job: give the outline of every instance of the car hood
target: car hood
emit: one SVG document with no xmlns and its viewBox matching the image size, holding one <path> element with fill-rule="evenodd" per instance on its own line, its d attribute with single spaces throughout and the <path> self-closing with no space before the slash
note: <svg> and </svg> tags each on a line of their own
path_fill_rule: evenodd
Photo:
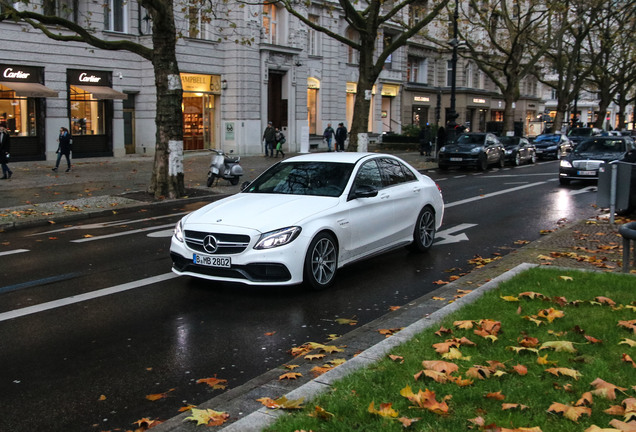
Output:
<svg viewBox="0 0 636 432">
<path fill-rule="evenodd" d="M 464 144 L 458 143 L 460 144 L 448 144 L 444 146 L 447 152 L 469 152 L 475 148 L 483 147 L 482 145 L 478 144 Z"/>
<path fill-rule="evenodd" d="M 281 194 L 240 193 L 212 203 L 188 215 L 185 221 L 185 225 L 198 224 L 245 228 L 265 232 L 284 227 L 296 225 L 309 216 L 322 212 L 337 205 L 340 198 Z"/>
<path fill-rule="evenodd" d="M 538 142 L 534 142 L 533 144 L 537 147 L 543 148 L 548 147 L 557 146 L 559 143 L 556 141 L 540 141 Z"/>
<path fill-rule="evenodd" d="M 620 152 L 595 153 L 593 152 L 583 152 L 581 153 L 574 153 L 570 155 L 571 160 L 600 160 L 604 161 L 609 162 L 622 159 L 624 157 L 624 153 Z"/>
</svg>

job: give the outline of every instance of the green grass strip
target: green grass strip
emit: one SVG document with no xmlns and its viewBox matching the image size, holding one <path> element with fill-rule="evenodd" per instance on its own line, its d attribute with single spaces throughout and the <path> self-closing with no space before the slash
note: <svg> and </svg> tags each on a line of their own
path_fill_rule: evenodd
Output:
<svg viewBox="0 0 636 432">
<path fill-rule="evenodd" d="M 606 414 L 604 410 L 621 404 L 624 399 L 636 397 L 636 368 L 624 359 L 624 353 L 636 360 L 636 346 L 630 346 L 628 342 L 636 340 L 636 330 L 620 326 L 618 322 L 636 320 L 636 277 L 629 275 L 549 269 L 542 267 L 523 272 L 444 319 L 440 325 L 453 332 L 436 336 L 437 327 L 428 329 L 390 353 L 403 358 L 403 362 L 391 360 L 388 356 L 372 366 L 355 372 L 334 385 L 332 390 L 307 403 L 304 409 L 284 415 L 266 430 L 275 432 L 295 431 L 364 432 L 415 431 L 455 432 L 481 429 L 471 423 L 470 419 L 482 418 L 485 424 L 511 429 L 532 427 L 536 431 L 583 431 L 593 425 L 607 429 L 613 419 L 623 421 L 625 416 Z M 440 383 L 423 376 L 416 380 L 413 376 L 423 370 L 422 361 L 441 360 L 458 365 L 458 371 L 452 374 L 466 379 L 468 371 L 476 365 L 487 367 L 495 361 L 504 365 L 486 379 L 473 379 L 473 384 L 461 387 L 453 382 Z M 553 402 L 573 406 L 586 393 L 596 389 L 590 384 L 598 378 L 626 390 L 616 390 L 616 400 L 610 400 L 598 394 L 593 394 L 589 415 L 581 414 L 576 421 L 548 411 Z M 399 392 L 409 385 L 414 393 L 427 389 L 433 392 L 437 401 L 445 401 L 449 412 L 444 415 L 416 407 Z M 495 340 L 476 335 L 474 329 L 458 329 L 454 322 L 492 320 L 502 323 Z M 432 346 L 448 339 L 463 337 L 475 342 L 474 346 L 462 345 L 458 348 L 463 358 L 445 360 Z M 386 403 L 402 418 L 419 419 L 406 428 L 395 418 L 369 413 L 371 402 L 378 411 Z M 573 347 L 574 353 L 541 347 L 549 342 L 558 342 L 556 348 Z M 528 408 L 502 409 L 502 403 L 521 404 Z M 522 340 L 531 342 L 537 338 L 536 346 L 520 350 Z M 512 368 L 518 365 L 526 366 L 528 374 L 520 375 Z M 323 416 L 315 416 L 316 406 L 330 413 Z M 503 399 L 486 398 L 487 393 L 503 394 Z M 528 292 L 542 294 L 534 298 L 518 295 Z M 557 375 L 547 372 L 550 368 L 564 368 Z M 538 364 L 538 357 L 546 358 L 549 364 Z M 603 297 L 610 299 L 616 304 L 612 307 Z"/>
</svg>

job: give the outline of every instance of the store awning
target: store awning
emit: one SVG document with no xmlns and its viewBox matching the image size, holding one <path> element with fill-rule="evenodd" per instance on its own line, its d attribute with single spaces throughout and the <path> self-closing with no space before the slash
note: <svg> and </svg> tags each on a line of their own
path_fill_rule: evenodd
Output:
<svg viewBox="0 0 636 432">
<path fill-rule="evenodd" d="M 17 97 L 58 97 L 58 92 L 51 89 L 41 84 L 37 83 L 29 83 L 8 81 L 0 81 L 0 85 L 5 86 L 15 91 Z"/>
<path fill-rule="evenodd" d="M 74 86 L 92 94 L 94 98 L 103 100 L 106 99 L 119 99 L 124 100 L 128 98 L 127 94 L 117 91 L 109 87 L 101 86 L 74 85 Z"/>
</svg>

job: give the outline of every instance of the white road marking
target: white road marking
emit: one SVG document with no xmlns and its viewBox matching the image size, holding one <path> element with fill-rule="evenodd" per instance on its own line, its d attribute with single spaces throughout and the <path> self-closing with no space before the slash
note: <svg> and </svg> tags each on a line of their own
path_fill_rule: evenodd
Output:
<svg viewBox="0 0 636 432">
<path fill-rule="evenodd" d="M 499 195 L 513 192 L 524 189 L 530 187 L 538 186 L 547 183 L 545 182 L 537 182 L 512 188 L 506 189 L 491 193 L 473 197 L 451 203 L 444 204 L 444 208 L 448 208 L 463 204 L 469 203 Z"/>
<path fill-rule="evenodd" d="M 105 296 L 165 281 L 177 277 L 173 272 L 163 274 L 124 284 L 87 293 L 60 299 L 45 303 L 11 311 L 0 314 L 0 322 L 9 320 L 73 304 Z"/>
<path fill-rule="evenodd" d="M 106 235 L 89 237 L 84 238 L 75 240 L 71 240 L 71 242 L 76 243 L 81 243 L 117 237 L 121 236 L 134 234 L 157 230 L 169 227 L 174 227 L 175 223 L 167 224 L 133 230 L 120 232 Z"/>
<path fill-rule="evenodd" d="M 25 252 L 29 252 L 29 250 L 27 249 L 15 249 L 17 250 L 13 250 L 2 252 L 0 252 L 0 256 L 5 256 L 13 254 L 23 253 Z"/>
</svg>

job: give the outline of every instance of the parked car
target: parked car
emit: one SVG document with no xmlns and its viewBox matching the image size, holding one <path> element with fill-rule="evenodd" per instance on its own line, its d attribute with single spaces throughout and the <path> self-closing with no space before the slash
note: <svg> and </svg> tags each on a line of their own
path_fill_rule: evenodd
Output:
<svg viewBox="0 0 636 432">
<path fill-rule="evenodd" d="M 533 143 L 536 149 L 536 153 L 539 159 L 546 159 L 550 158 L 555 159 L 559 159 L 572 151 L 574 145 L 568 138 L 568 137 L 562 134 L 544 134 L 536 137 Z"/>
<path fill-rule="evenodd" d="M 452 166 L 457 166 L 462 167 L 466 166 L 475 167 L 480 170 L 486 170 L 489 165 L 496 165 L 503 168 L 505 161 L 504 147 L 496 136 L 491 133 L 464 133 L 458 136 L 456 143 L 451 144 L 447 144 L 441 147 L 438 154 L 438 165 L 440 169 L 445 170 Z"/>
<path fill-rule="evenodd" d="M 601 129 L 592 127 L 575 127 L 570 130 L 567 135 L 570 140 L 575 145 L 590 137 L 600 135 L 602 131 Z"/>
<path fill-rule="evenodd" d="M 608 137 L 596 136 L 588 139 L 576 146 L 572 152 L 560 161 L 559 170 L 559 180 L 560 184 L 565 185 L 569 184 L 571 180 L 598 180 L 598 172 L 601 164 L 624 159 L 629 152 L 635 149 L 634 141 L 628 137 L 624 137 L 606 136 Z"/>
<path fill-rule="evenodd" d="M 337 270 L 345 265 L 399 247 L 408 246 L 417 252 L 424 252 L 429 249 L 442 222 L 444 207 L 440 189 L 432 180 L 395 156 L 375 153 L 334 152 L 302 155 L 283 160 L 272 166 L 237 194 L 209 204 L 185 216 L 177 223 L 171 242 L 170 252 L 174 273 L 216 281 L 238 282 L 250 285 L 290 285 L 303 283 L 317 290 L 333 285 Z"/>
<path fill-rule="evenodd" d="M 527 138 L 514 136 L 504 136 L 499 138 L 500 142 L 504 145 L 505 153 L 505 161 L 511 165 L 518 166 L 525 162 L 532 163 L 536 163 L 536 149 L 534 145 L 529 142 Z"/>
</svg>

